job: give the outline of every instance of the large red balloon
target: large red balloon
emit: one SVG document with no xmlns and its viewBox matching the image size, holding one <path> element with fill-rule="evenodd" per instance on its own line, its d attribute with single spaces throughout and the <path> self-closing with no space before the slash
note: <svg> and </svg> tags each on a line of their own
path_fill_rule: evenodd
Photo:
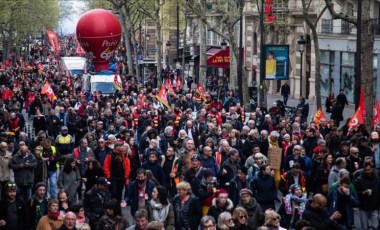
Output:
<svg viewBox="0 0 380 230">
<path fill-rule="evenodd" d="M 96 71 L 109 70 L 108 64 L 110 60 L 113 56 L 114 52 L 117 48 L 121 38 L 122 30 L 120 23 L 117 17 L 108 10 L 100 9 L 95 9 L 87 12 L 83 14 L 79 20 L 76 28 L 76 32 L 77 38 L 80 44 L 87 53 L 92 57 L 92 61 L 94 65 Z"/>
</svg>

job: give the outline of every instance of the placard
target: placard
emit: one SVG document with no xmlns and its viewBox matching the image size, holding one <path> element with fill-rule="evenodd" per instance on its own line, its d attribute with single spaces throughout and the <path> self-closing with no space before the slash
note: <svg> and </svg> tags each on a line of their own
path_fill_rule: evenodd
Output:
<svg viewBox="0 0 380 230">
<path fill-rule="evenodd" d="M 265 67 L 265 80 L 285 80 L 289 78 L 289 45 L 264 45 L 266 59 L 264 63 Z"/>
<path fill-rule="evenodd" d="M 280 170 L 281 168 L 281 161 L 282 149 L 280 148 L 273 147 L 269 147 L 268 152 L 268 164 L 270 165 L 271 169 L 275 169 Z"/>
</svg>

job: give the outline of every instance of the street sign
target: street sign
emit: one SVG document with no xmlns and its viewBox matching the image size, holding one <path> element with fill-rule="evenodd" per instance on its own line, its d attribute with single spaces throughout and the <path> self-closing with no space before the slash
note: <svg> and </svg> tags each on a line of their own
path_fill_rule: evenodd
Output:
<svg viewBox="0 0 380 230">
<path fill-rule="evenodd" d="M 138 64 L 143 64 L 144 56 L 142 55 L 138 55 Z"/>
<path fill-rule="evenodd" d="M 157 48 L 150 48 L 149 47 L 148 52 L 153 53 L 157 52 Z"/>
</svg>

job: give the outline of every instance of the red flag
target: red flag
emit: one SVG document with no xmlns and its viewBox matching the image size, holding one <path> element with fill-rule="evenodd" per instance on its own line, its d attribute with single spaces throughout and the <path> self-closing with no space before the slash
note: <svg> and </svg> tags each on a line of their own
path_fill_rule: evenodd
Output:
<svg viewBox="0 0 380 230">
<path fill-rule="evenodd" d="M 181 77 L 180 75 L 177 75 L 176 82 L 176 86 L 177 90 L 182 89 L 182 85 L 183 87 Z"/>
<path fill-rule="evenodd" d="M 121 84 L 118 79 L 119 79 L 116 71 L 115 73 L 114 80 L 113 84 L 114 83 L 115 88 L 119 91 L 123 90 L 122 89 L 122 88 Z"/>
<path fill-rule="evenodd" d="M 359 102 L 359 107 L 361 108 L 363 119 L 366 115 L 365 99 L 364 93 L 364 89 L 362 86 L 361 88 Z"/>
<path fill-rule="evenodd" d="M 69 73 L 67 81 L 68 85 L 69 88 L 72 89 L 73 85 L 72 77 Z"/>
<path fill-rule="evenodd" d="M 197 90 L 203 100 L 206 100 L 205 92 L 203 88 L 199 82 L 197 85 Z"/>
<path fill-rule="evenodd" d="M 319 126 L 320 120 L 323 118 L 327 120 L 325 114 L 323 112 L 322 108 L 318 108 L 318 109 L 313 119 L 313 123 L 314 122 L 316 126 Z"/>
<path fill-rule="evenodd" d="M 373 125 L 376 125 L 380 123 L 380 106 L 378 100 L 376 100 L 375 103 L 375 108 L 373 108 Z"/>
<path fill-rule="evenodd" d="M 43 87 L 41 91 L 41 94 L 45 94 L 51 99 L 56 99 L 56 97 L 53 91 L 53 90 L 50 85 L 48 81 L 46 81 L 44 86 Z"/>
<path fill-rule="evenodd" d="M 174 94 L 175 94 L 172 84 L 171 79 L 169 78 L 167 78 L 166 82 L 167 88 L 169 93 Z"/>
<path fill-rule="evenodd" d="M 59 55 L 60 53 L 60 45 L 58 41 L 58 38 L 55 32 L 50 30 L 48 30 L 46 31 L 48 38 L 48 40 L 54 52 Z"/>
<path fill-rule="evenodd" d="M 350 122 L 346 125 L 350 128 L 353 129 L 357 127 L 361 124 L 364 124 L 363 113 L 361 107 L 359 106 L 355 113 L 350 120 Z"/>
<path fill-rule="evenodd" d="M 167 97 L 166 90 L 164 84 L 162 84 L 160 89 L 157 95 L 156 94 L 156 98 L 168 108 L 170 108 Z"/>
</svg>

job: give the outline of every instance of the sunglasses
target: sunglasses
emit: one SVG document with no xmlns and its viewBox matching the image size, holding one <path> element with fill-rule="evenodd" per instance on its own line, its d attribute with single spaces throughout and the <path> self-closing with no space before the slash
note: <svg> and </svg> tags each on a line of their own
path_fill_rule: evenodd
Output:
<svg viewBox="0 0 380 230">
<path fill-rule="evenodd" d="M 273 218 L 272 220 L 280 220 L 280 217 L 275 217 L 277 218 Z"/>
<path fill-rule="evenodd" d="M 246 219 L 248 217 L 246 216 L 239 216 L 239 219 Z"/>
</svg>

